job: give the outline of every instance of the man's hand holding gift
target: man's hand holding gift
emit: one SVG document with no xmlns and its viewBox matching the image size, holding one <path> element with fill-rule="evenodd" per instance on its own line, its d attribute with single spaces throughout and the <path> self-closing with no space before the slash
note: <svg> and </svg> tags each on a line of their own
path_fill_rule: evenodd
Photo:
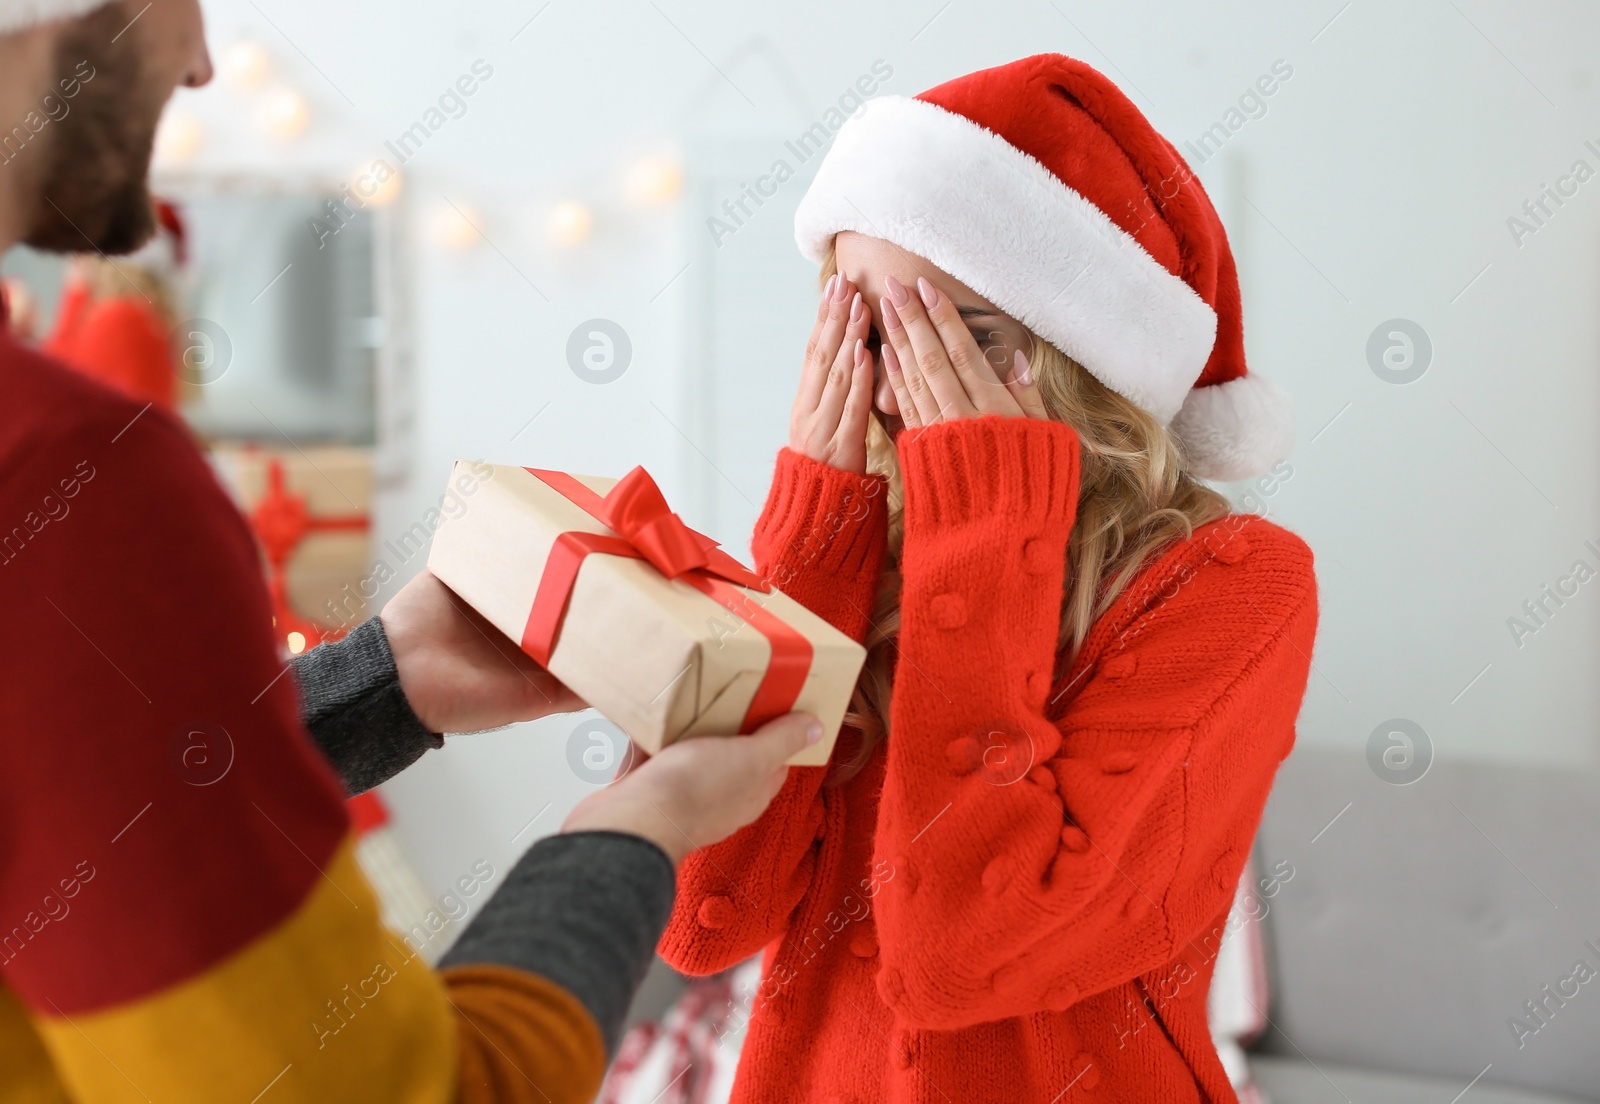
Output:
<svg viewBox="0 0 1600 1104">
<path fill-rule="evenodd" d="M 786 760 L 823 738 L 822 725 L 809 714 L 791 713 L 772 721 L 748 736 L 711 736 L 679 742 L 650 757 L 635 745 L 625 775 L 577 804 L 563 825 L 563 832 L 614 831 L 638 835 L 658 845 L 676 864 L 692 849 L 719 841 L 758 818 L 787 777 Z M 583 701 L 426 570 L 401 589 L 380 614 L 406 700 L 424 725 L 437 732 L 479 731 L 587 707 Z"/>
</svg>

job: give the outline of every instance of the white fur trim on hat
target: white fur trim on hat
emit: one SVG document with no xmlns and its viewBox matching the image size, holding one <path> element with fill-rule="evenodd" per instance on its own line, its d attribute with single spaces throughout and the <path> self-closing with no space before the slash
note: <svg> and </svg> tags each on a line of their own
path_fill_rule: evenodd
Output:
<svg viewBox="0 0 1600 1104">
<path fill-rule="evenodd" d="M 796 239 L 806 257 L 820 262 L 833 235 L 845 229 L 884 239 L 939 266 L 1066 353 L 1103 382 L 1167 424 L 1177 413 L 1208 361 L 1216 336 L 1216 313 L 1188 284 L 1168 271 L 1100 209 L 1031 156 L 963 116 L 909 97 L 885 96 L 870 100 L 840 128 L 796 214 Z"/>
<path fill-rule="evenodd" d="M 1190 468 L 1201 478 L 1226 482 L 1258 476 L 1289 455 L 1294 439 L 1292 403 L 1286 391 L 1270 380 L 1254 372 L 1223 383 L 1196 387 L 1191 392 L 1169 428 L 1183 445 Z"/>
<path fill-rule="evenodd" d="M 105 5 L 110 0 L 0 0 L 0 34 L 8 34 L 49 22 L 71 19 L 84 15 Z"/>
</svg>

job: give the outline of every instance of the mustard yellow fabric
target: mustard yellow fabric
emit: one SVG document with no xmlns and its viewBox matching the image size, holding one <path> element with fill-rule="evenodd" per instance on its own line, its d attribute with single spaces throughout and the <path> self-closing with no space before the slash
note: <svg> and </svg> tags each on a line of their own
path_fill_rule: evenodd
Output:
<svg viewBox="0 0 1600 1104">
<path fill-rule="evenodd" d="M 454 1099 L 457 1065 L 455 1017 L 439 974 L 380 922 L 378 903 L 353 858 L 353 838 L 345 841 L 305 902 L 283 925 L 201 976 L 140 1001 L 85 1015 L 37 1017 L 33 1023 L 71 1097 L 86 1104 L 262 1101 L 272 1104 L 378 1100 L 387 1104 L 444 1104 Z"/>
<path fill-rule="evenodd" d="M 484 965 L 449 969 L 443 974 L 458 1012 L 460 1048 L 459 1104 L 589 1104 L 600 1090 L 606 1066 L 604 1039 L 586 1007 L 565 989 L 540 976 L 502 966 Z"/>
<path fill-rule="evenodd" d="M 36 1031 L 23 1008 L 10 991 L 0 985 L 0 1104 L 68 1104 L 69 1100 Z"/>
</svg>

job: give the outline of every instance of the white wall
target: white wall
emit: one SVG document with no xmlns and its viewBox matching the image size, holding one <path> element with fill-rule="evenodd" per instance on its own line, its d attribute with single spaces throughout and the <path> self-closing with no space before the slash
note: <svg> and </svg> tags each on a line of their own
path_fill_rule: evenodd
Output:
<svg viewBox="0 0 1600 1104">
<path fill-rule="evenodd" d="M 1295 395 L 1300 438 L 1290 479 L 1266 502 L 1316 549 L 1324 612 L 1300 739 L 1359 747 L 1382 720 L 1403 715 L 1428 730 L 1437 755 L 1592 765 L 1596 758 L 1599 582 L 1588 583 L 1518 648 L 1506 620 L 1581 558 L 1600 568 L 1595 440 L 1600 180 L 1591 181 L 1520 247 L 1505 220 L 1580 157 L 1600 171 L 1600 87 L 1593 60 L 1600 10 L 1575 0 L 1543 6 L 1537 20 L 1510 4 L 1238 3 L 814 3 L 779 11 L 719 0 L 608 3 L 332 4 L 296 0 L 208 0 L 214 48 L 245 34 L 265 43 L 314 107 L 311 132 L 287 149 L 258 136 L 244 98 L 221 87 L 179 97 L 179 108 L 203 119 L 208 138 L 189 169 L 349 177 L 480 57 L 495 73 L 410 164 L 403 218 L 413 262 L 405 284 L 415 336 L 415 418 L 410 470 L 397 473 L 379 520 L 379 534 L 401 530 L 428 506 L 455 456 L 615 473 L 645 462 L 689 515 L 742 552 L 805 331 L 811 272 L 783 243 L 798 188 L 791 185 L 734 242 L 713 250 L 698 205 L 770 158 L 878 57 L 894 67 L 884 91 L 910 94 L 964 72 L 1048 49 L 1077 55 L 1106 70 L 1180 147 L 1215 122 L 1280 58 L 1294 74 L 1200 171 L 1227 217 L 1243 265 L 1250 362 Z M 439 889 L 481 857 L 506 863 L 584 791 L 565 764 L 566 719 L 511 731 L 463 738 L 387 787 L 407 844 Z M 621 380 L 601 387 L 579 381 L 565 363 L 566 338 L 580 320 L 613 318 L 631 335 L 636 360 Z M 681 151 L 691 177 L 682 202 L 665 211 L 630 211 L 617 184 L 629 157 L 648 150 Z M 1416 383 L 1381 381 L 1367 364 L 1368 335 L 1390 318 L 1414 319 L 1432 338 L 1434 362 Z M 564 256 L 541 236 L 546 207 L 566 194 L 589 200 L 601 216 L 593 243 Z M 452 253 L 429 233 L 445 197 L 472 207 L 492 244 Z M 705 401 L 701 386 L 748 372 L 738 403 Z M 737 323 L 745 341 L 716 340 Z"/>
</svg>

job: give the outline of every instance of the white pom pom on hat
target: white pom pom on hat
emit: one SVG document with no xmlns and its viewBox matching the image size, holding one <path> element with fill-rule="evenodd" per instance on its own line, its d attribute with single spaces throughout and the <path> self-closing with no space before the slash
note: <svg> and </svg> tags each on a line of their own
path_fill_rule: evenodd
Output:
<svg viewBox="0 0 1600 1104">
<path fill-rule="evenodd" d="M 1245 367 L 1238 278 L 1224 229 L 1207 195 L 1183 159 L 1109 79 L 1083 62 L 1057 54 L 1042 54 L 958 78 L 913 97 L 885 96 L 870 100 L 840 128 L 796 214 L 796 240 L 807 257 L 820 262 L 835 234 L 846 229 L 887 240 L 941 267 L 1074 359 L 1101 382 L 1157 417 L 1181 441 L 1190 469 L 1201 478 L 1229 481 L 1260 475 L 1287 456 L 1293 443 L 1292 405 L 1283 389 Z"/>
</svg>

